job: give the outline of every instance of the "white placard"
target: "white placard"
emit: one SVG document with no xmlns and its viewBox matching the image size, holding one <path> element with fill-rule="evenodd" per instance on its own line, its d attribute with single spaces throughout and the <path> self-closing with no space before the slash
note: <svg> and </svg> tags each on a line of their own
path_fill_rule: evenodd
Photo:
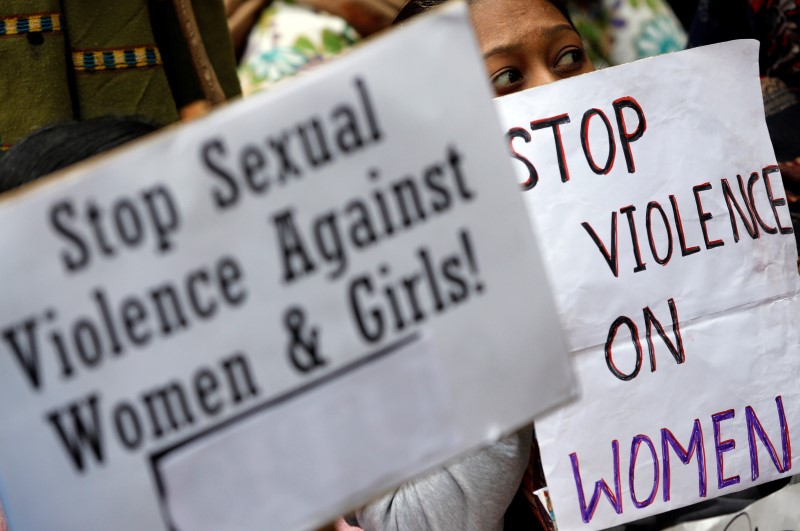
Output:
<svg viewBox="0 0 800 531">
<path fill-rule="evenodd" d="M 578 375 L 581 399 L 537 421 L 537 432 L 559 529 L 600 529 L 746 488 L 796 471 L 797 456 L 791 453 L 791 437 L 800 431 L 800 351 L 797 255 L 783 188 L 765 123 L 758 74 L 757 43 L 740 41 L 650 59 L 590 74 L 496 100 L 543 253 Z"/>
<path fill-rule="evenodd" d="M 465 6 L 459 4 L 372 43 L 308 76 L 68 173 L 0 204 L 0 272 L 5 280 L 0 307 L 0 472 L 5 505 L 14 531 L 191 528 L 306 528 L 322 523 L 417 474 L 514 429 L 573 394 L 572 379 L 551 296 L 504 145 Z M 448 75 L 442 76 L 441 58 L 429 50 L 448 50 Z"/>
</svg>

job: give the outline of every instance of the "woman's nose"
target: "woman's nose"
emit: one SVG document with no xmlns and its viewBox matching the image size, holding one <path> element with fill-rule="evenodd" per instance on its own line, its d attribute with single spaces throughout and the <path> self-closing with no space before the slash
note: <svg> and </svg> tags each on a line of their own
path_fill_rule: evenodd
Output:
<svg viewBox="0 0 800 531">
<path fill-rule="evenodd" d="M 531 88 L 543 85 L 557 81 L 562 78 L 550 68 L 543 65 L 534 69 L 531 75 L 527 79 L 525 88 Z"/>
</svg>

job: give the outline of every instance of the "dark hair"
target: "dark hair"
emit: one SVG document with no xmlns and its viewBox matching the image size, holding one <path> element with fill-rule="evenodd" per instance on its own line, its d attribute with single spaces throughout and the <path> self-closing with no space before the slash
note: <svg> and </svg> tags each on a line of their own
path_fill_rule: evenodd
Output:
<svg viewBox="0 0 800 531">
<path fill-rule="evenodd" d="M 393 24 L 397 24 L 405 20 L 446 2 L 448 0 L 409 0 L 394 19 Z M 568 10 L 563 0 L 545 0 L 559 10 L 569 23 L 575 27 Z M 468 0 L 470 4 L 478 0 Z"/>
<path fill-rule="evenodd" d="M 0 194 L 37 179 L 41 177 L 141 137 L 158 129 L 159 125 L 143 118 L 134 117 L 106 116 L 82 121 L 73 121 L 49 125 L 31 134 L 12 147 L 4 156 L 0 157 Z"/>
</svg>

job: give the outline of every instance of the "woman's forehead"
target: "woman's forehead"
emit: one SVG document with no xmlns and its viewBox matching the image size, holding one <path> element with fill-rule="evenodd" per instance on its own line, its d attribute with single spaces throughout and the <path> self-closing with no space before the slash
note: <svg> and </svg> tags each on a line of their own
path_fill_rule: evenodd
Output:
<svg viewBox="0 0 800 531">
<path fill-rule="evenodd" d="M 471 11 L 474 25 L 482 47 L 508 45 L 520 39 L 527 39 L 533 37 L 548 38 L 554 31 L 562 31 L 565 25 L 571 27 L 568 20 L 553 4 L 546 0 L 479 0 L 471 4 Z"/>
<path fill-rule="evenodd" d="M 486 17 L 498 19 L 512 19 L 517 23 L 524 22 L 518 17 L 524 17 L 526 23 L 542 18 L 553 19 L 569 22 L 560 10 L 550 0 L 475 0 L 469 4 L 474 17 Z"/>
</svg>

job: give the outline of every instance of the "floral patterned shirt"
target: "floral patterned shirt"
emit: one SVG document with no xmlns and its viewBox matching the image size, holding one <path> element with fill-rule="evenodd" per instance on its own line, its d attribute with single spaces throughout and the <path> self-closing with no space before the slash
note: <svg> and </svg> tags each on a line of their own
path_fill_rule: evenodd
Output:
<svg viewBox="0 0 800 531">
<path fill-rule="evenodd" d="M 593 2 L 581 2 L 573 0 L 567 3 L 576 27 L 585 40 L 589 56 L 597 68 L 617 65 L 665 53 L 684 49 L 687 41 L 687 35 L 671 8 L 664 0 L 600 0 Z"/>
<path fill-rule="evenodd" d="M 276 0 L 265 9 L 251 32 L 239 68 L 239 76 L 243 93 L 246 96 L 267 88 L 282 80 L 323 62 L 340 53 L 360 40 L 360 35 L 343 19 L 296 4 L 290 0 Z"/>
</svg>

